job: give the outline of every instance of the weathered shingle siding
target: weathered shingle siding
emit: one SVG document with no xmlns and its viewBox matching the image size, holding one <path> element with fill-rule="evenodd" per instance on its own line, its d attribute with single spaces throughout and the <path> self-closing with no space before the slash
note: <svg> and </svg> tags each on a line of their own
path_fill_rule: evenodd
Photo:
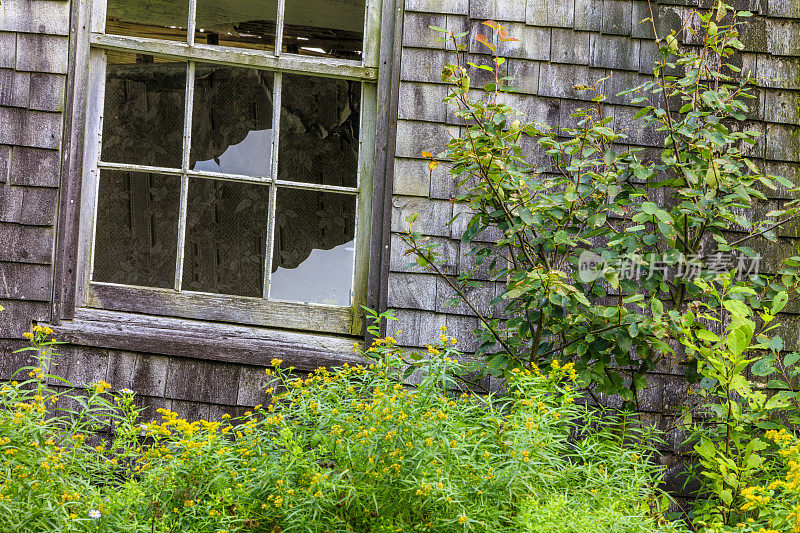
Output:
<svg viewBox="0 0 800 533">
<path fill-rule="evenodd" d="M 53 250 L 60 165 L 59 152 L 64 121 L 63 111 L 69 44 L 70 3 L 58 0 L 4 0 L 0 6 L 0 304 L 7 309 L 0 316 L 0 344 L 13 346 L 23 331 L 29 330 L 31 320 L 44 321 L 49 319 L 49 301 L 51 297 Z M 9 356 L 4 348 L 1 369 L 5 376 L 12 362 L 20 358 Z"/>
<path fill-rule="evenodd" d="M 438 152 L 459 126 L 440 99 L 447 89 L 440 80 L 440 68 L 454 57 L 427 27 L 433 25 L 469 34 L 472 61 L 490 63 L 474 35 L 491 31 L 480 23 L 488 18 L 501 21 L 520 42 L 507 44 L 501 53 L 507 57 L 507 74 L 514 78 L 518 93 L 504 97 L 532 121 L 569 124 L 571 112 L 584 104 L 585 94 L 573 88 L 578 83 L 592 83 L 613 73 L 599 88 L 609 96 L 607 110 L 617 128 L 626 129 L 630 145 L 653 150 L 664 145 L 662 133 L 640 127 L 633 117 L 639 109 L 630 104 L 630 97 L 615 95 L 647 78 L 658 55 L 651 22 L 639 22 L 650 16 L 647 2 L 636 0 L 469 0 L 442 2 L 407 0 L 402 57 L 397 149 L 394 182 L 389 307 L 395 309 L 399 321 L 390 323 L 389 333 L 398 333 L 398 341 L 408 346 L 420 346 L 436 338 L 439 325 L 447 325 L 463 335 L 467 352 L 475 347 L 469 333 L 477 321 L 463 305 L 451 309 L 443 305 L 452 292 L 443 280 L 434 280 L 418 266 L 407 266 L 414 259 L 403 255 L 405 247 L 399 234 L 406 228 L 405 216 L 418 211 L 417 230 L 442 243 L 447 264 L 468 265 L 469 257 L 457 239 L 467 219 L 459 219 L 447 228 L 441 224 L 460 209 L 446 201 L 456 187 L 444 164 L 430 175 L 420 151 Z M 754 15 L 743 29 L 746 51 L 734 60 L 743 69 L 762 79 L 746 127 L 765 134 L 748 154 L 770 171 L 800 181 L 800 4 L 795 0 L 745 0 L 736 2 L 737 9 L 751 9 Z M 645 407 L 655 417 L 686 388 L 678 374 L 679 366 L 669 361 L 651 381 L 655 386 L 642 397 Z M 709 7 L 707 0 L 673 0 L 653 3 L 656 30 L 661 36 L 681 28 L 692 9 Z M 798 228 L 785 228 L 777 245 L 764 241 L 753 244 L 764 252 L 763 269 L 775 272 L 780 257 L 799 254 Z M 797 348 L 796 328 L 800 315 L 786 315 L 783 326 L 788 349 Z M 488 310 L 487 300 L 502 289 L 498 285 L 479 289 L 483 312 Z M 775 203 L 789 196 L 786 190 L 765 191 Z M 685 45 L 692 44 L 697 38 L 684 29 L 679 36 Z M 531 161 L 543 157 L 529 141 L 526 145 Z"/>
<path fill-rule="evenodd" d="M 630 124 L 630 142 L 639 146 L 657 148 L 662 140 L 656 133 L 633 126 L 634 108 L 615 93 L 644 77 L 657 53 L 650 24 L 638 24 L 650 14 L 645 1 L 624 0 L 406 0 L 394 179 L 389 304 L 400 320 L 389 325 L 404 345 L 421 346 L 435 338 L 442 324 L 461 339 L 464 351 L 476 349 L 470 334 L 478 322 L 465 306 L 444 307 L 450 292 L 448 285 L 412 263 L 400 238 L 408 214 L 419 212 L 419 229 L 441 243 L 448 268 L 468 266 L 471 259 L 457 239 L 464 226 L 464 217 L 446 225 L 461 208 L 449 202 L 457 187 L 444 164 L 430 175 L 420 151 L 439 152 L 451 136 L 459 134 L 459 123 L 441 101 L 447 91 L 438 74 L 453 48 L 428 28 L 432 25 L 468 33 L 472 52 L 483 52 L 474 40 L 482 21 L 490 18 L 506 22 L 519 43 L 508 43 L 506 73 L 515 77 L 518 94 L 506 97 L 530 119 L 549 123 L 569 121 L 569 113 L 581 104 L 581 94 L 572 86 L 616 73 L 602 87 L 609 95 L 609 109 L 618 125 Z M 6 377 L 28 359 L 25 353 L 9 355 L 24 345 L 19 338 L 32 321 L 49 321 L 53 256 L 69 46 L 70 2 L 59 0 L 4 0 L 0 8 L 0 304 L 7 309 L 0 317 L 0 377 Z M 267 378 L 262 368 L 107 349 L 64 346 L 53 372 L 81 384 L 99 378 L 136 391 L 149 416 L 156 407 L 172 408 L 191 418 L 217 418 L 225 412 L 233 414 L 262 401 Z M 749 51 L 741 56 L 741 65 L 763 78 L 763 90 L 752 112 L 750 126 L 766 133 L 753 152 L 770 171 L 800 179 L 800 4 L 795 0 L 744 0 L 737 3 L 757 13 L 745 30 Z M 665 365 L 659 380 L 663 387 L 649 391 L 644 400 L 654 414 L 678 395 L 682 386 L 673 366 Z M 655 5 L 656 29 L 661 34 L 677 27 L 697 2 L 676 0 Z M 781 254 L 796 249 L 797 228 L 787 228 L 778 247 Z M 489 299 L 502 289 L 497 284 L 478 289 L 486 312 Z M 797 315 L 785 320 L 788 341 L 796 344 Z M 785 190 L 767 192 L 777 201 L 788 196 Z M 530 146 L 530 160 L 541 160 L 542 154 Z M 477 85 L 486 79 L 480 70 L 474 76 Z"/>
</svg>

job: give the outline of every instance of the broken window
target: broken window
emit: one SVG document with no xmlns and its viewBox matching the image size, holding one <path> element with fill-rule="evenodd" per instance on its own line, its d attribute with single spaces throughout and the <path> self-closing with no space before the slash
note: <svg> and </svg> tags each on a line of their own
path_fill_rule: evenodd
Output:
<svg viewBox="0 0 800 533">
<path fill-rule="evenodd" d="M 93 35 L 94 57 L 103 72 L 101 115 L 90 118 L 101 137 L 94 184 L 96 201 L 87 290 L 90 302 L 108 302 L 102 294 L 109 286 L 137 289 L 153 298 L 168 294 L 202 299 L 204 294 L 259 300 L 265 306 L 293 304 L 353 308 L 363 291 L 363 276 L 369 211 L 369 148 L 361 130 L 374 128 L 363 116 L 362 107 L 374 108 L 376 67 L 364 65 L 365 0 L 150 0 L 107 0 L 105 31 Z M 266 325 L 258 311 L 251 322 Z"/>
</svg>

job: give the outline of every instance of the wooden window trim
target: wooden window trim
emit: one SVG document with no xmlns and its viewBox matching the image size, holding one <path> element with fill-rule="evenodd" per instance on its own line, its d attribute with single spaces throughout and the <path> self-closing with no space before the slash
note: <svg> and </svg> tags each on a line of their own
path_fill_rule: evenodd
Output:
<svg viewBox="0 0 800 533">
<path fill-rule="evenodd" d="M 90 58 L 92 35 L 91 8 L 86 1 L 73 2 L 71 21 L 70 49 L 65 126 L 57 234 L 54 262 L 54 281 L 50 323 L 64 336 L 64 341 L 103 347 L 120 347 L 126 343 L 127 348 L 166 354 L 193 356 L 198 346 L 219 344 L 215 328 L 223 325 L 212 322 L 191 320 L 200 316 L 199 312 L 191 312 L 190 320 L 144 314 L 145 322 L 181 324 L 179 328 L 201 324 L 195 331 L 193 349 L 177 349 L 166 344 L 160 349 L 160 328 L 137 327 L 140 333 L 128 336 L 132 341 L 123 341 L 98 326 L 106 316 L 129 317 L 135 313 L 85 308 L 77 290 L 81 272 L 77 253 L 80 236 L 82 185 L 84 176 L 86 109 L 92 98 L 88 95 Z M 367 36 L 364 62 L 358 75 L 376 80 L 377 104 L 374 121 L 376 136 L 374 143 L 375 158 L 364 157 L 374 163 L 371 197 L 372 224 L 369 235 L 368 261 L 361 261 L 366 292 L 364 300 L 370 307 L 385 311 L 388 270 L 388 249 L 391 208 L 392 175 L 396 127 L 397 93 L 403 9 L 402 0 L 368 0 L 374 6 L 366 11 L 368 17 L 382 16 L 379 47 L 376 36 Z M 323 351 L 343 361 L 342 345 L 330 350 L 329 337 L 304 333 L 289 333 L 270 328 L 236 325 L 251 333 L 250 337 L 262 336 L 260 346 L 286 352 L 280 339 L 298 335 L 318 338 L 326 347 Z M 329 333 L 342 333 L 347 329 L 340 325 L 349 320 L 349 343 L 353 340 L 353 333 L 363 326 L 353 307 L 346 309 L 351 316 L 340 316 Z M 217 345 L 213 359 L 227 360 L 226 350 Z M 303 306 L 313 318 L 316 308 L 294 303 Z M 108 319 L 104 324 L 112 327 L 120 321 Z M 241 347 L 231 347 L 232 353 L 242 352 Z M 315 354 L 315 342 L 306 343 Z M 375 3 L 382 3 L 381 9 L 374 9 Z M 346 61 L 345 69 L 355 68 Z M 296 71 L 304 72 L 302 64 Z M 286 62 L 292 57 L 284 55 Z"/>
<path fill-rule="evenodd" d="M 352 349 L 353 341 L 351 337 L 333 336 L 247 326 L 105 310 L 78 308 L 73 318 L 51 325 L 58 340 L 69 344 L 226 362 L 259 366 L 271 366 L 271 359 L 278 358 L 300 370 L 310 371 L 321 366 L 331 367 L 345 363 L 358 364 L 365 362 Z"/>
</svg>

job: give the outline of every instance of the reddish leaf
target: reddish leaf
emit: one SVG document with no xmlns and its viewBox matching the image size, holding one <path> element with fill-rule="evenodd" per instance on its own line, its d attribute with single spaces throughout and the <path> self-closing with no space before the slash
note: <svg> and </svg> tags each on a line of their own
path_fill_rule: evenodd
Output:
<svg viewBox="0 0 800 533">
<path fill-rule="evenodd" d="M 482 34 L 478 34 L 476 37 L 476 40 L 488 48 L 493 52 L 495 51 L 495 48 L 493 44 L 491 44 L 486 36 Z"/>
</svg>

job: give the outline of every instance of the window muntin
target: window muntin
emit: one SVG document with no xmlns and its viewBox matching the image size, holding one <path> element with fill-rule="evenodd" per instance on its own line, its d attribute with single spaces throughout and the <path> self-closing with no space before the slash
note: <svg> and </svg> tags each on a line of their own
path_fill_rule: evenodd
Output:
<svg viewBox="0 0 800 533">
<path fill-rule="evenodd" d="M 316 323 L 307 326 L 322 331 L 357 333 L 352 309 L 363 300 L 371 176 L 370 150 L 374 133 L 375 67 L 365 67 L 353 35 L 364 36 L 364 30 L 350 33 L 345 45 L 331 46 L 338 30 L 326 34 L 329 49 L 311 50 L 291 46 L 292 28 L 277 33 L 289 43 L 269 52 L 243 55 L 223 42 L 167 46 L 176 33 L 154 31 L 136 39 L 119 41 L 116 35 L 92 34 L 93 56 L 102 55 L 107 79 L 102 148 L 96 164 L 94 250 L 88 257 L 90 276 L 85 292 L 87 305 L 137 311 L 150 305 L 157 314 L 173 304 L 152 301 L 159 298 L 176 302 L 177 316 L 199 317 L 202 299 L 218 303 L 213 294 L 228 296 L 238 306 L 229 320 L 294 328 L 293 311 L 319 321 L 330 310 L 333 326 Z M 147 267 L 140 273 L 120 259 L 121 252 L 132 253 Z M 306 18 L 305 32 L 328 23 L 317 9 L 315 17 Z M 135 93 L 147 108 L 146 116 L 130 117 Z M 292 21 L 299 3 L 287 0 L 285 18 Z M 120 247 L 113 242 L 138 231 L 143 235 Z M 124 0 L 109 0 L 108 13 L 119 13 Z M 106 31 L 122 35 L 119 18 L 106 26 Z M 200 19 L 202 0 L 187 3 Z M 171 285 L 164 270 L 171 262 L 174 267 Z M 330 3 L 360 5 L 366 9 L 362 0 Z M 120 294 L 136 302 L 118 304 Z M 124 99 L 118 95 L 116 85 L 124 86 Z M 207 28 L 186 34 L 187 41 Z M 109 213 L 114 202 L 127 204 Z M 276 28 L 281 28 L 284 17 L 276 16 Z M 361 12 L 362 20 L 378 20 Z M 225 315 L 224 310 L 215 309 L 214 316 Z"/>
</svg>

